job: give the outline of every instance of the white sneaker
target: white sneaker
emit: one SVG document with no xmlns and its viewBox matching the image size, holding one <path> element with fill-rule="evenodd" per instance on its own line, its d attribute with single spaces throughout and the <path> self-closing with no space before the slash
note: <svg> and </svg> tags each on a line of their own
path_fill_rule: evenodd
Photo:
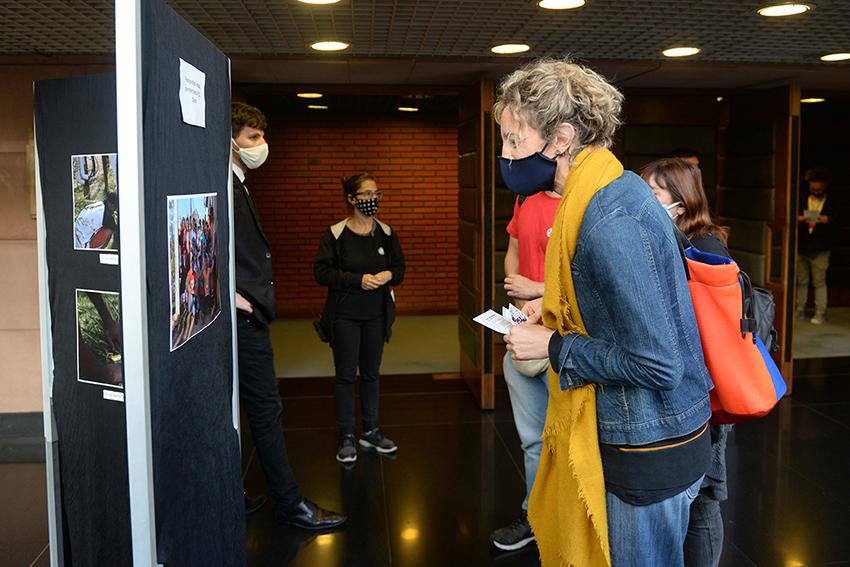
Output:
<svg viewBox="0 0 850 567">
<path fill-rule="evenodd" d="M 822 325 L 825 321 L 825 316 L 822 314 L 816 314 L 815 316 L 811 318 L 809 322 L 814 325 Z"/>
</svg>

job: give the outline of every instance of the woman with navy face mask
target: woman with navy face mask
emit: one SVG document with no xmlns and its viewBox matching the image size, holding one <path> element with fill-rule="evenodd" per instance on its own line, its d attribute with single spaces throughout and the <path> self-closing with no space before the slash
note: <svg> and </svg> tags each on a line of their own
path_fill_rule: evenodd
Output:
<svg viewBox="0 0 850 567">
<path fill-rule="evenodd" d="M 356 375 L 359 367 L 361 379 L 360 387 L 362 430 L 359 445 L 382 454 L 393 454 L 398 447 L 378 429 L 379 387 L 379 374 L 384 342 L 389 340 L 395 313 L 393 286 L 399 285 L 404 277 L 405 259 L 397 236 L 387 224 L 377 220 L 376 215 L 383 195 L 372 175 L 365 173 L 342 179 L 343 193 L 351 215 L 326 230 L 321 239 L 314 266 L 315 280 L 329 289 L 320 324 L 323 332 L 333 350 L 336 377 L 335 390 L 337 422 L 341 433 L 336 459 L 343 464 L 356 462 L 354 390 Z"/>
<path fill-rule="evenodd" d="M 507 76 L 499 87 L 494 113 L 502 134 L 501 174 L 508 188 L 523 196 L 550 189 L 562 196 L 545 253 L 543 297 L 523 306 L 529 322 L 512 327 L 505 339 L 507 349 L 516 360 L 549 359 L 547 412 L 542 437 L 544 445 L 529 499 L 528 515 L 543 565 L 624 566 L 643 565 L 683 566 L 689 511 L 712 457 L 708 430 L 710 377 L 705 367 L 684 267 L 668 260 L 680 255 L 670 220 L 643 179 L 625 169 L 609 149 L 619 123 L 623 95 L 596 72 L 566 60 L 545 59 L 531 63 Z"/>
</svg>

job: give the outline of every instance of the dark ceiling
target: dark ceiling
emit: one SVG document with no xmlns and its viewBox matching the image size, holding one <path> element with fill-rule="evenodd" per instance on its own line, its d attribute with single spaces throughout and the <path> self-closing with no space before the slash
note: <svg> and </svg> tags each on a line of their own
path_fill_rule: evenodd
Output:
<svg viewBox="0 0 850 567">
<path fill-rule="evenodd" d="M 732 88 L 759 87 L 795 82 L 809 88 L 850 89 L 850 64 L 824 63 L 817 58 L 824 53 L 850 50 L 850 0 L 818 0 L 810 13 L 783 18 L 765 18 L 755 13 L 759 0 L 590 0 L 578 10 L 553 11 L 541 9 L 532 0 L 345 0 L 330 6 L 311 6 L 292 0 L 169 0 L 169 4 L 233 59 L 234 81 L 257 83 L 436 85 L 462 84 L 481 76 L 498 77 L 524 60 L 542 56 L 569 56 L 590 63 L 622 85 L 634 87 Z M 111 55 L 114 41 L 113 2 L 102 0 L 17 0 L 0 2 L 0 55 Z M 528 43 L 533 49 L 521 57 L 501 58 L 489 52 L 491 45 L 508 41 Z M 344 54 L 330 55 L 313 52 L 308 45 L 318 39 L 342 39 L 353 44 Z M 687 61 L 669 61 L 660 54 L 661 49 L 680 44 L 697 45 L 703 51 Z"/>
</svg>

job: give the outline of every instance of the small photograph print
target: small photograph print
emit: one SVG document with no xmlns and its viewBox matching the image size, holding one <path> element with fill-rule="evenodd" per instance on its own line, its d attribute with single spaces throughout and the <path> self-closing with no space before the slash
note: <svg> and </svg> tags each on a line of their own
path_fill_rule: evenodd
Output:
<svg viewBox="0 0 850 567">
<path fill-rule="evenodd" d="M 93 290 L 76 289 L 77 345 L 77 380 L 81 382 L 123 388 L 123 356 L 119 293 Z"/>
<path fill-rule="evenodd" d="M 74 249 L 79 250 L 117 251 L 119 242 L 118 213 L 117 154 L 107 154 L 71 155 L 71 168 L 74 224 Z"/>
<path fill-rule="evenodd" d="M 218 266 L 218 239 L 216 231 L 217 194 L 171 196 L 167 197 L 170 301 L 170 322 L 171 352 L 180 347 L 215 320 L 221 312 L 220 289 Z"/>
</svg>

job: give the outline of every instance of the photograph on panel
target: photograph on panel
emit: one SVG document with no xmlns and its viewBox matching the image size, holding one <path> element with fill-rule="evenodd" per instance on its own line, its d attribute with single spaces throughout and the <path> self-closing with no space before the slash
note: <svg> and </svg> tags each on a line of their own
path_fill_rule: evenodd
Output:
<svg viewBox="0 0 850 567">
<path fill-rule="evenodd" d="M 77 346 L 77 380 L 82 382 L 123 388 L 122 341 L 120 307 L 120 294 L 115 292 L 81 289 L 76 289 Z"/>
<path fill-rule="evenodd" d="M 74 223 L 74 249 L 79 250 L 118 251 L 119 238 L 118 217 L 117 153 L 105 154 L 71 155 L 71 167 Z"/>
<path fill-rule="evenodd" d="M 215 320 L 221 311 L 218 265 L 218 240 L 215 221 L 217 205 L 217 194 L 212 193 L 194 195 L 168 196 L 167 203 L 169 260 L 170 321 L 171 351 L 177 349 Z"/>
</svg>

